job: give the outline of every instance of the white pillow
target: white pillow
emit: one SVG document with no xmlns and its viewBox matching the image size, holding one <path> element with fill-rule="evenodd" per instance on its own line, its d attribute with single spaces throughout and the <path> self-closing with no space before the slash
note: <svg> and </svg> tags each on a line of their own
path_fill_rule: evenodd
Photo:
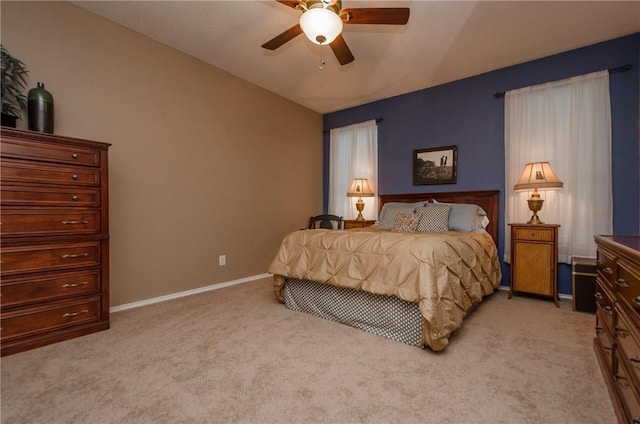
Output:
<svg viewBox="0 0 640 424">
<path fill-rule="evenodd" d="M 486 211 L 479 206 L 474 204 L 452 203 L 441 203 L 434 199 L 433 200 L 433 204 L 429 204 L 428 206 L 439 205 L 450 205 L 451 209 L 448 222 L 449 230 L 454 231 L 468 232 L 475 231 L 483 231 L 489 223 Z"/>
</svg>

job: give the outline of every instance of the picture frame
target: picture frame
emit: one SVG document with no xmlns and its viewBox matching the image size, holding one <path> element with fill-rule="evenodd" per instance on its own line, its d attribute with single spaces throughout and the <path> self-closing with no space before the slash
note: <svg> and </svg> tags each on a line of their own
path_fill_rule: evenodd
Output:
<svg viewBox="0 0 640 424">
<path fill-rule="evenodd" d="M 440 147 L 413 150 L 413 185 L 452 184 L 457 183 L 457 146 L 453 145 Z"/>
</svg>

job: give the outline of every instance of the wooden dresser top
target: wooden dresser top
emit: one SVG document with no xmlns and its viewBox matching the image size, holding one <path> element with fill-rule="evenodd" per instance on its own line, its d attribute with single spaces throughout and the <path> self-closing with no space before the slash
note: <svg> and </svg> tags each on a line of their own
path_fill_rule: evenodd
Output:
<svg viewBox="0 0 640 424">
<path fill-rule="evenodd" d="M 607 235 L 597 235 L 594 237 L 597 244 L 603 245 L 615 250 L 623 252 L 631 258 L 639 262 L 640 262 L 640 236 Z"/>
</svg>

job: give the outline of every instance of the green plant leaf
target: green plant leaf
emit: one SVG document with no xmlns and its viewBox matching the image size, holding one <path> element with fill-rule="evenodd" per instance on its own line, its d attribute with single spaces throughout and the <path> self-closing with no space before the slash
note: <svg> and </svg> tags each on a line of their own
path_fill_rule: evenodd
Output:
<svg viewBox="0 0 640 424">
<path fill-rule="evenodd" d="M 1 86 L 2 108 L 2 113 L 8 114 L 16 117 L 22 120 L 22 112 L 27 110 L 27 102 L 24 90 L 27 85 L 27 80 L 28 70 L 23 62 L 12 56 L 0 43 L 1 67 L 1 77 L 0 82 Z"/>
</svg>

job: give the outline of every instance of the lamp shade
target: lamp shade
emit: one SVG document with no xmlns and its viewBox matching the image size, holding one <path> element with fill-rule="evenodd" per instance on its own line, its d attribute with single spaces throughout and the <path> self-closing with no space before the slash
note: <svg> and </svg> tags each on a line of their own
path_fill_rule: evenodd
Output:
<svg viewBox="0 0 640 424">
<path fill-rule="evenodd" d="M 340 34 L 343 28 L 343 23 L 341 18 L 333 11 L 322 7 L 308 9 L 301 15 L 299 23 L 303 31 L 309 40 L 318 45 L 327 45 L 334 41 L 336 37 Z"/>
<path fill-rule="evenodd" d="M 351 186 L 347 194 L 348 197 L 373 197 L 374 194 L 369 185 L 367 179 L 363 178 L 354 178 Z"/>
<path fill-rule="evenodd" d="M 535 162 L 533 163 L 527 163 L 520 178 L 514 187 L 514 190 L 545 189 L 559 189 L 563 187 L 563 183 L 558 178 L 553 171 L 549 163 L 550 162 Z"/>
</svg>

